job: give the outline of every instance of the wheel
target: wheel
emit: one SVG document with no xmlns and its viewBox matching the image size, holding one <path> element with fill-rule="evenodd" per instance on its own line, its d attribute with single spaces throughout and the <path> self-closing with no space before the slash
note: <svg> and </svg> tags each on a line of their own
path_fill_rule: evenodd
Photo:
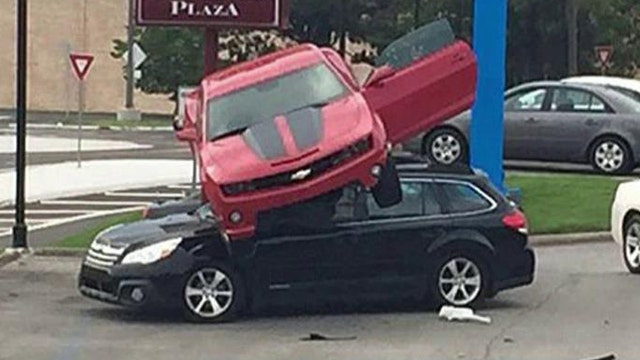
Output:
<svg viewBox="0 0 640 360">
<path fill-rule="evenodd" d="M 226 265 L 221 263 L 213 263 L 203 267 L 198 268 L 189 275 L 183 286 L 183 294 L 184 308 L 187 319 L 198 322 L 225 322 L 233 319 L 241 307 L 243 296 L 242 285 L 236 272 Z"/>
<path fill-rule="evenodd" d="M 489 272 L 483 262 L 478 257 L 466 252 L 456 252 L 441 258 L 438 262 L 432 277 L 431 292 L 434 297 L 434 305 L 473 306 L 482 302 L 486 297 L 490 293 L 487 288 L 490 281 L 489 276 Z"/>
<path fill-rule="evenodd" d="M 623 255 L 626 266 L 631 273 L 640 274 L 640 215 L 633 215 L 626 225 L 624 230 L 623 251 Z"/>
<path fill-rule="evenodd" d="M 449 165 L 460 162 L 464 163 L 468 162 L 467 145 L 466 139 L 458 132 L 449 128 L 440 128 L 427 135 L 424 139 L 422 152 L 431 162 L 443 165 Z"/>
<path fill-rule="evenodd" d="M 621 174 L 631 172 L 633 165 L 633 160 L 631 152 L 628 146 L 621 139 L 614 137 L 606 137 L 596 141 L 592 147 L 590 157 L 591 165 L 597 170 L 604 173 L 615 174 Z"/>
</svg>

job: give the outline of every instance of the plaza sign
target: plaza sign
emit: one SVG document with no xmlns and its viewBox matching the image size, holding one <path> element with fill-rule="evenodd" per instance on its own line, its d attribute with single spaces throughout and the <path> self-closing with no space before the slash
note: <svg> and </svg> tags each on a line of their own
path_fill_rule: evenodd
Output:
<svg viewBox="0 0 640 360">
<path fill-rule="evenodd" d="M 275 28 L 287 26 L 288 12 L 288 0 L 133 0 L 136 5 L 136 17 L 138 25 L 144 26 L 163 25 L 218 27 L 224 27 Z"/>
</svg>

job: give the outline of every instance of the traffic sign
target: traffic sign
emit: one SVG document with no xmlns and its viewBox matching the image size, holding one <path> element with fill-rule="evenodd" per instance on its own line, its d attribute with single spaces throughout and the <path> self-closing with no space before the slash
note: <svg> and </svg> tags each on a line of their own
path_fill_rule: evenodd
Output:
<svg viewBox="0 0 640 360">
<path fill-rule="evenodd" d="M 147 54 L 144 51 L 139 45 L 138 43 L 134 43 L 133 48 L 133 59 L 134 69 L 136 69 L 140 67 L 144 62 L 147 58 Z M 128 51 L 127 51 L 122 55 L 126 62 L 128 58 Z"/>
<path fill-rule="evenodd" d="M 73 71 L 76 76 L 80 81 L 84 81 L 87 75 L 94 60 L 94 56 L 89 54 L 81 54 L 73 53 L 69 55 L 71 62 Z"/>
<path fill-rule="evenodd" d="M 606 68 L 610 66 L 611 59 L 613 54 L 613 46 L 608 45 L 606 46 L 597 46 L 594 48 L 596 56 L 597 59 L 599 64 L 602 68 Z"/>
</svg>

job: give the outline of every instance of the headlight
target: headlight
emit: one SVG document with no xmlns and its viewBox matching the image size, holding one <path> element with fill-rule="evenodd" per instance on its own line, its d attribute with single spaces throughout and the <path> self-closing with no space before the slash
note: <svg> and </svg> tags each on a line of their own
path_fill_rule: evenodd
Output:
<svg viewBox="0 0 640 360">
<path fill-rule="evenodd" d="M 125 256 L 121 263 L 124 264 L 149 264 L 160 260 L 167 257 L 174 252 L 182 240 L 180 237 L 173 239 L 150 245 L 140 249 L 133 251 Z"/>
</svg>

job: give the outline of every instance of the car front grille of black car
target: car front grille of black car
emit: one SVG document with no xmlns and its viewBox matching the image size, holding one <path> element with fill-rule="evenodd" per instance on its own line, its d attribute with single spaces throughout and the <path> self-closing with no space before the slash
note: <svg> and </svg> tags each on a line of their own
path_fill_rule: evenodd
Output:
<svg viewBox="0 0 640 360">
<path fill-rule="evenodd" d="M 87 255 L 85 259 L 85 264 L 92 267 L 102 269 L 109 269 L 114 265 L 126 249 L 126 246 L 115 246 L 106 241 L 102 241 L 98 240 L 93 242 L 90 247 Z"/>
<path fill-rule="evenodd" d="M 372 148 L 372 138 L 368 137 L 353 144 L 342 150 L 325 157 L 304 167 L 274 175 L 245 182 L 231 184 L 222 186 L 223 193 L 228 196 L 238 195 L 249 192 L 287 186 L 296 183 L 313 179 L 323 174 L 341 164 L 368 151 Z"/>
</svg>

